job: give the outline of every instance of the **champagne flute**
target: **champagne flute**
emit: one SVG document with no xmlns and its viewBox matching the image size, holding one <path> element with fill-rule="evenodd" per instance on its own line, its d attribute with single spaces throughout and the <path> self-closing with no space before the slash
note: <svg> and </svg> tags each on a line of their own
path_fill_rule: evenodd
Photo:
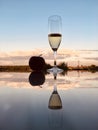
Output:
<svg viewBox="0 0 98 130">
<path fill-rule="evenodd" d="M 52 15 L 54 16 L 50 16 L 48 20 L 49 29 L 48 38 L 50 46 L 52 49 L 54 53 L 54 67 L 48 70 L 50 72 L 54 72 L 52 73 L 56 72 L 54 73 L 62 72 L 62 70 L 57 67 L 56 59 L 57 51 L 60 45 L 62 37 L 61 30 L 62 21 L 60 16 L 56 15 Z"/>
<path fill-rule="evenodd" d="M 59 94 L 58 93 L 56 84 L 54 84 L 54 88 L 50 98 L 49 101 L 48 108 L 51 109 L 57 110 L 58 109 L 62 109 L 62 102 Z"/>
</svg>

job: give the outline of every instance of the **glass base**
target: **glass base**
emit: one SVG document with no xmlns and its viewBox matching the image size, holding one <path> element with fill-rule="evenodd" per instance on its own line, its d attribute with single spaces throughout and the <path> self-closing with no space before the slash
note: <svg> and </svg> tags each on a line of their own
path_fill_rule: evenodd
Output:
<svg viewBox="0 0 98 130">
<path fill-rule="evenodd" d="M 47 72 L 52 73 L 54 77 L 55 80 L 57 76 L 57 74 L 58 74 L 63 72 L 64 71 L 56 66 L 55 66 L 52 68 L 47 70 Z"/>
</svg>

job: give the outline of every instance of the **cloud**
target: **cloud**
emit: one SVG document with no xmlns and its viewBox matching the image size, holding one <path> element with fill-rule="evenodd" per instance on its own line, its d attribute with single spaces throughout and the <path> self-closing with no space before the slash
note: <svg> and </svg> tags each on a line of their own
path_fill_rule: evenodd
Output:
<svg viewBox="0 0 98 130">
<path fill-rule="evenodd" d="M 31 56 L 38 55 L 38 53 L 41 53 L 37 50 L 39 49 L 32 51 L 21 51 L 7 52 L 3 53 L 5 52 L 0 52 L 0 65 L 23 65 L 28 64 L 29 59 Z"/>
<path fill-rule="evenodd" d="M 98 60 L 98 57 L 86 57 L 83 59 L 90 60 Z"/>
<path fill-rule="evenodd" d="M 46 49 L 45 50 L 39 49 L 35 49 L 31 51 L 22 51 L 6 52 L 0 52 L 0 65 L 28 65 L 28 64 L 30 57 L 34 56 L 38 56 L 40 55 L 45 58 L 46 62 L 53 63 L 53 54 L 52 50 Z M 57 61 L 58 63 L 62 61 L 63 62 L 68 62 L 70 64 L 77 64 L 78 59 L 81 63 L 82 64 L 86 63 L 87 65 L 87 63 L 91 64 L 93 61 L 97 66 L 98 64 L 98 51 L 96 50 L 90 51 L 92 50 L 73 50 L 63 49 L 59 49 L 57 53 Z"/>
</svg>

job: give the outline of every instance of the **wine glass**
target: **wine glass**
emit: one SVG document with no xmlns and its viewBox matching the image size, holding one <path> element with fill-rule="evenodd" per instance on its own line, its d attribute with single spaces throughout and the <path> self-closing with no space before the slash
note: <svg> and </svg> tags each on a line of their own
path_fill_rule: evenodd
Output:
<svg viewBox="0 0 98 130">
<path fill-rule="evenodd" d="M 58 109 L 62 109 L 62 102 L 59 94 L 58 93 L 56 84 L 54 84 L 54 88 L 50 98 L 49 101 L 48 108 L 56 110 Z"/>
<path fill-rule="evenodd" d="M 50 46 L 52 49 L 54 53 L 54 67 L 48 70 L 48 72 L 58 73 L 63 71 L 57 67 L 56 59 L 57 51 L 60 45 L 62 37 L 61 30 L 62 21 L 60 16 L 56 15 L 52 15 L 54 16 L 50 16 L 48 20 L 48 24 L 49 28 L 48 38 Z"/>
</svg>

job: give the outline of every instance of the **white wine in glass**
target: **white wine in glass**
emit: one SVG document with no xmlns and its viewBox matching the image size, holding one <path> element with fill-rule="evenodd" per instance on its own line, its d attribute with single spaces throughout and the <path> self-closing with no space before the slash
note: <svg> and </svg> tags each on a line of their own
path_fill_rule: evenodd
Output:
<svg viewBox="0 0 98 130">
<path fill-rule="evenodd" d="M 52 33 L 54 34 L 49 34 L 48 37 L 50 45 L 53 51 L 56 52 L 58 49 L 61 42 L 61 39 L 62 35 L 58 33 Z"/>
<path fill-rule="evenodd" d="M 48 108 L 51 109 L 57 110 L 58 109 L 62 109 L 62 102 L 59 94 L 58 93 L 56 83 L 54 86 L 54 89 L 51 96 L 49 100 Z"/>
<path fill-rule="evenodd" d="M 49 68 L 49 72 L 52 72 L 55 73 L 53 72 L 57 73 L 61 71 L 63 71 L 57 67 L 56 60 L 57 51 L 60 45 L 62 37 L 61 30 L 62 21 L 60 16 L 56 15 L 52 15 L 54 16 L 50 16 L 48 20 L 49 29 L 48 38 L 50 46 L 52 49 L 54 53 L 54 67 L 50 69 Z"/>
</svg>

